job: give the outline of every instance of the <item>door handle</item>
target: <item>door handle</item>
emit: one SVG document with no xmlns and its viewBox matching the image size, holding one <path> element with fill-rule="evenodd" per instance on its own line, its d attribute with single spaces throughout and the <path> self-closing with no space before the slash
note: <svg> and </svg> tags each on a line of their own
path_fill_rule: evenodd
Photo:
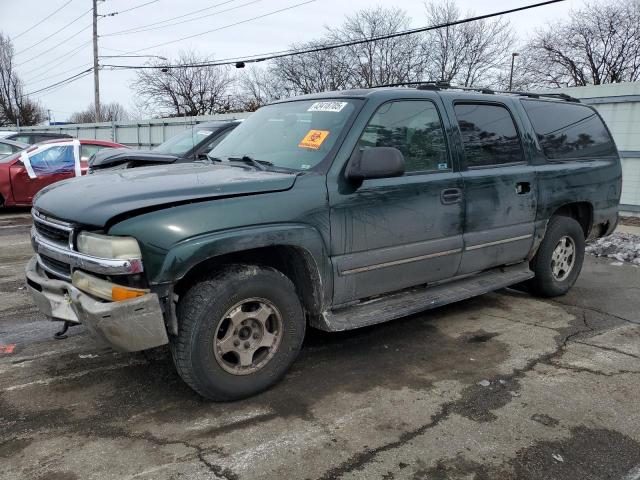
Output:
<svg viewBox="0 0 640 480">
<path fill-rule="evenodd" d="M 441 197 L 441 203 L 445 205 L 459 203 L 462 198 L 462 190 L 458 188 L 448 188 L 441 191 L 440 199 Z"/>
<path fill-rule="evenodd" d="M 518 182 L 516 185 L 516 194 L 520 195 L 524 195 L 530 193 L 531 189 L 531 187 L 530 182 Z"/>
</svg>

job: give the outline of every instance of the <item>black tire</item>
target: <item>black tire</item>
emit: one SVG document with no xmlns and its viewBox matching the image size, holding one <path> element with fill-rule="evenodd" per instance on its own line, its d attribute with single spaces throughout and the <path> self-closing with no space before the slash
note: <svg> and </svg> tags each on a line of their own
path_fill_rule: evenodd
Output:
<svg viewBox="0 0 640 480">
<path fill-rule="evenodd" d="M 535 256 L 530 263 L 530 267 L 536 276 L 527 283 L 530 292 L 542 297 L 553 297 L 563 295 L 574 285 L 580 273 L 584 261 L 585 239 L 584 231 L 578 222 L 573 218 L 561 216 L 554 216 L 549 221 L 545 235 Z M 553 274 L 554 252 L 562 238 L 569 238 L 573 243 L 575 251 L 572 266 L 564 276 L 559 279 Z"/>
<path fill-rule="evenodd" d="M 180 298 L 177 308 L 179 327 L 178 336 L 173 338 L 171 348 L 174 362 L 179 375 L 191 388 L 204 397 L 216 401 L 228 401 L 248 397 L 268 388 L 282 378 L 296 358 L 301 348 L 305 333 L 306 322 L 300 302 L 292 282 L 280 272 L 272 268 L 247 265 L 231 265 L 207 279 L 197 282 Z M 229 322 L 224 316 L 236 305 L 248 299 L 262 298 L 275 307 L 280 315 L 280 326 L 279 343 L 271 358 L 255 372 L 240 374 L 229 373 L 223 366 L 224 361 L 218 359 L 214 350 L 214 336 L 219 335 L 219 329 L 223 328 L 221 321 Z"/>
</svg>

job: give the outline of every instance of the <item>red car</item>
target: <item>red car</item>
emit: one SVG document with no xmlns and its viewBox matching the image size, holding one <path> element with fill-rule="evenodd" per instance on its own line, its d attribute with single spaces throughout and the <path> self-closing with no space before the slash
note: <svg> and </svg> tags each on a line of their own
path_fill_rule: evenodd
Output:
<svg viewBox="0 0 640 480">
<path fill-rule="evenodd" d="M 46 186 L 61 180 L 85 174 L 87 170 L 89 158 L 99 150 L 106 148 L 128 148 L 118 143 L 89 139 L 58 139 L 37 144 L 17 153 L 0 158 L 0 206 L 30 206 L 33 198 L 37 192 Z"/>
</svg>

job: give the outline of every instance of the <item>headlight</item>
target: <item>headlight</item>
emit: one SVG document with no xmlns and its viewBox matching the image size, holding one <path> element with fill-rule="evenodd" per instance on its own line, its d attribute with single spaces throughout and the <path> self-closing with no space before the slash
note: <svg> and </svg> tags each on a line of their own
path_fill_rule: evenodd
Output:
<svg viewBox="0 0 640 480">
<path fill-rule="evenodd" d="M 118 285 L 88 274 L 77 269 L 72 276 L 72 284 L 77 288 L 82 291 L 99 298 L 111 301 L 122 301 L 143 296 L 149 293 L 149 289 L 140 289 Z"/>
<path fill-rule="evenodd" d="M 141 259 L 141 252 L 137 240 L 131 237 L 121 237 L 104 235 L 87 232 L 81 232 L 77 237 L 77 247 L 79 252 L 96 257 L 110 259 L 120 259 L 124 260 L 137 259 Z"/>
</svg>

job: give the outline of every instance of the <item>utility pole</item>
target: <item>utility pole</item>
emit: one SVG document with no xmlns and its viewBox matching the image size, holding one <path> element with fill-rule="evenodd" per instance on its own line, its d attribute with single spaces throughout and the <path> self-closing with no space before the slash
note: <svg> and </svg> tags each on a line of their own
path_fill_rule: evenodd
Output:
<svg viewBox="0 0 640 480">
<path fill-rule="evenodd" d="M 101 122 L 100 113 L 99 79 L 98 47 L 98 40 L 97 27 L 98 19 L 97 4 L 98 0 L 92 0 L 93 4 L 93 62 L 94 84 L 94 101 L 96 122 Z"/>
<path fill-rule="evenodd" d="M 51 111 L 52 110 L 48 109 L 47 110 L 48 122 L 50 126 L 51 124 Z"/>
</svg>

